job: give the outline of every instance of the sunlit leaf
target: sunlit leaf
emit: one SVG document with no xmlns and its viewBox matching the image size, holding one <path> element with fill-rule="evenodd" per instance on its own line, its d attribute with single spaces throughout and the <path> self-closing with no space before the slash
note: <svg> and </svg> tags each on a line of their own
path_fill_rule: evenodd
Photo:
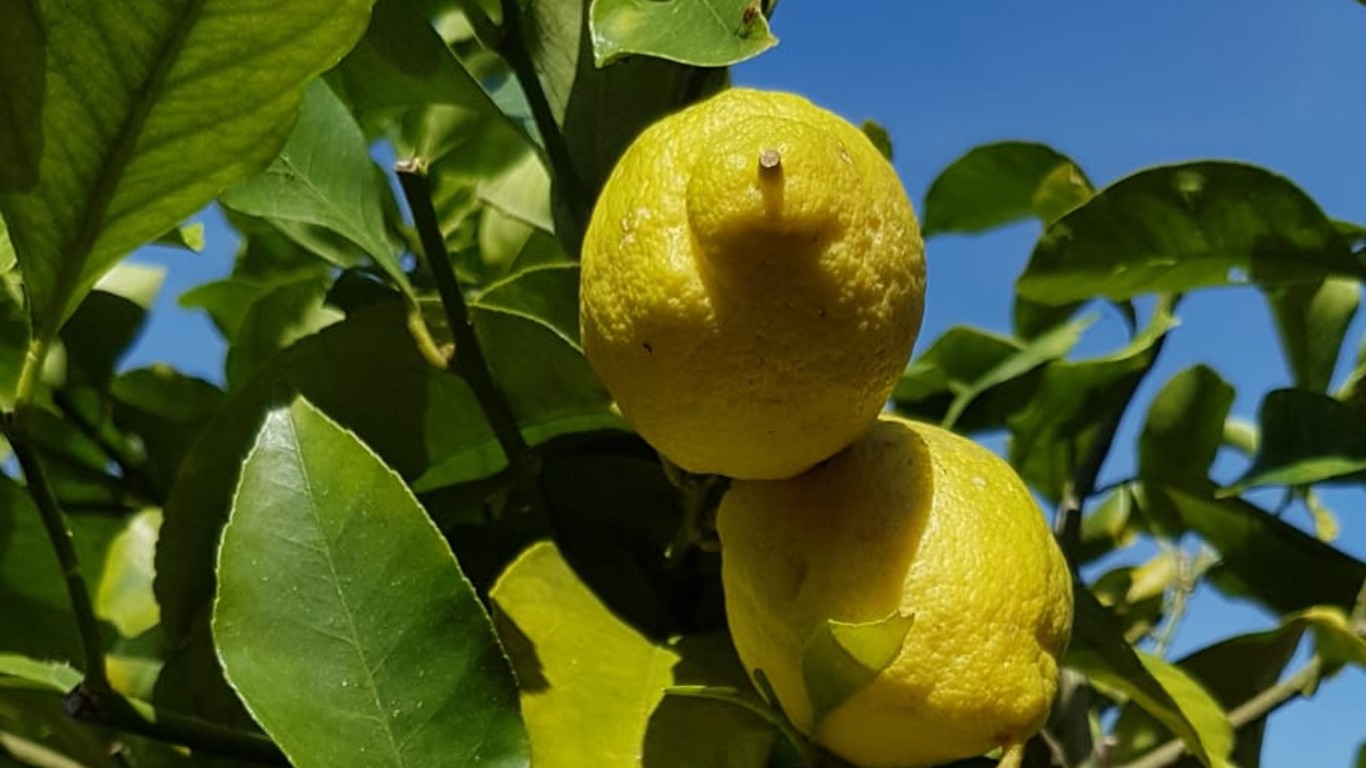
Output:
<svg viewBox="0 0 1366 768">
<path fill-rule="evenodd" d="M 298 122 L 278 158 L 264 172 L 226 191 L 220 200 L 229 207 L 261 218 L 319 226 L 341 235 L 371 256 L 398 285 L 407 288 L 407 277 L 399 263 L 396 245 L 389 240 L 384 219 L 383 196 L 390 194 L 369 155 L 364 135 L 346 108 L 324 83 L 316 82 L 306 90 Z"/>
<path fill-rule="evenodd" d="M 220 190 L 265 166 L 285 141 L 305 83 L 337 61 L 363 33 L 372 0 L 283 0 L 265 7 L 247 7 L 229 0 L 141 0 L 129 6 L 85 0 L 70 5 L 43 4 L 36 20 L 45 32 L 24 45 L 2 47 L 7 83 L 24 89 L 10 98 L 28 106 L 21 119 L 0 123 L 0 167 L 38 168 L 36 176 L 0 181 L 0 202 L 37 316 L 49 335 L 67 317 L 98 276 L 129 251 L 167 231 L 211 200 Z M 30 3 L 5 3 L 7 17 L 25 16 Z"/>
<path fill-rule="evenodd" d="M 955 161 L 934 180 L 927 195 L 924 208 L 924 231 L 927 236 L 951 232 L 970 233 L 982 231 L 1032 217 L 1048 224 L 1092 195 L 1093 188 L 1080 167 L 1066 156 L 1043 144 L 1020 142 L 1003 142 L 977 147 Z"/>
<path fill-rule="evenodd" d="M 202 223 L 194 222 L 178 226 L 164 233 L 152 242 L 157 245 L 198 253 L 203 251 L 206 245 L 204 227 Z"/>
<path fill-rule="evenodd" d="M 253 714 L 296 766 L 432 766 L 441 764 L 523 766 L 530 760 L 517 704 L 515 683 L 489 620 L 442 537 L 400 478 L 353 436 L 301 399 L 269 415 L 246 462 L 220 549 L 213 631 L 226 674 Z"/>
<path fill-rule="evenodd" d="M 772 35 L 758 0 L 593 0 L 590 9 L 590 24 L 595 62 L 599 68 L 629 54 L 643 54 L 686 64 L 710 67 L 725 67 L 758 55 L 779 42 Z"/>
<path fill-rule="evenodd" d="M 1149 293 L 1183 292 L 1203 287 L 1255 282 L 1264 286 L 1316 281 L 1336 274 L 1360 277 L 1364 270 L 1341 236 L 1312 199 L 1284 178 L 1257 167 L 1228 162 L 1200 162 L 1148 169 L 1115 183 L 1046 228 L 1016 289 L 1023 297 L 1049 304 L 1062 304 L 1102 296 L 1118 300 Z"/>
<path fill-rule="evenodd" d="M 1088 590 L 1079 589 L 1075 591 L 1075 615 L 1071 640 L 1063 662 L 1069 667 L 1081 671 L 1094 682 L 1127 699 L 1153 716 L 1186 744 L 1188 748 L 1207 766 L 1227 765 L 1226 759 L 1232 740 L 1228 722 L 1216 704 L 1211 709 L 1207 694 L 1191 693 L 1199 690 L 1189 679 L 1156 657 L 1136 652 L 1124 638 L 1111 614 L 1095 600 Z"/>
<path fill-rule="evenodd" d="M 908 366 L 892 394 L 898 412 L 926 421 L 940 422 L 956 398 L 984 376 L 1024 349 L 1024 342 L 970 327 L 952 327 Z M 1028 402 L 1034 383 L 1022 379 L 1015 382 L 1022 386 L 983 391 L 970 402 L 958 419 L 959 429 L 967 432 L 1003 425 L 1008 415 Z"/>
<path fill-rule="evenodd" d="M 1298 388 L 1325 393 L 1331 382 L 1347 331 L 1358 309 L 1361 290 L 1359 282 L 1335 279 L 1321 282 L 1286 286 L 1267 291 L 1267 299 L 1271 306 L 1284 353 Z"/>
<path fill-rule="evenodd" d="M 813 719 L 817 723 L 866 686 L 896 658 L 914 621 L 914 615 L 895 612 L 883 619 L 871 622 L 846 622 L 827 619 L 806 639 L 801 658 L 802 681 L 811 700 Z"/>
<path fill-rule="evenodd" d="M 945 427 L 952 427 L 959 417 L 977 396 L 991 388 L 999 386 L 1028 373 L 1049 362 L 1063 358 L 1079 340 L 1085 329 L 1090 325 L 1094 318 L 1083 318 L 1082 320 L 1061 325 L 1031 341 L 1018 352 L 1004 359 L 958 393 L 942 420 Z"/>
<path fill-rule="evenodd" d="M 592 755 L 596 765 L 614 767 L 718 765 L 727 768 L 758 768 L 765 765 L 773 731 L 748 711 L 717 702 L 664 698 L 665 688 L 675 684 L 748 686 L 743 670 L 722 637 L 718 644 L 705 637 L 690 637 L 669 645 L 654 645 L 616 617 L 578 579 L 551 543 L 543 542 L 533 545 L 508 567 L 490 593 L 495 606 L 495 623 L 517 671 L 522 691 L 522 704 L 538 767 L 580 766 L 584 755 Z"/>
<path fill-rule="evenodd" d="M 110 543 L 105 565 L 94 598 L 96 615 L 109 621 L 125 639 L 136 637 L 159 623 L 159 610 L 152 592 L 155 545 L 162 518 L 160 510 L 148 509 L 129 517 L 123 527 Z"/>
<path fill-rule="evenodd" d="M 1366 468 L 1366 412 L 1328 396 L 1305 390 L 1286 389 L 1269 392 L 1264 398 L 1259 412 L 1260 444 L 1253 464 L 1226 492 L 1231 495 L 1253 487 L 1268 485 L 1301 485 L 1337 480 L 1354 481 Z"/>
</svg>

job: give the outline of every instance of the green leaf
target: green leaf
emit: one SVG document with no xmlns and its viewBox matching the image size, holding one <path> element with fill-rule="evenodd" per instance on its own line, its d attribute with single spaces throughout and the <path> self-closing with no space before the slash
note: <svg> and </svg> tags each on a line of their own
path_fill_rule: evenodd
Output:
<svg viewBox="0 0 1366 768">
<path fill-rule="evenodd" d="M 83 674 L 66 663 L 50 661 L 41 661 L 16 654 L 0 653 L 0 678 L 9 677 L 14 678 L 29 686 L 65 694 L 73 689 L 82 681 Z"/>
<path fill-rule="evenodd" d="M 1334 279 L 1315 283 L 1286 286 L 1267 291 L 1266 296 L 1274 316 L 1282 347 L 1298 388 L 1326 393 L 1331 381 L 1346 334 L 1359 306 L 1361 288 L 1357 281 Z"/>
<path fill-rule="evenodd" d="M 417 8 L 403 0 L 379 0 L 375 5 L 368 29 L 358 44 L 328 77 L 362 124 L 384 116 L 434 104 L 452 106 L 502 120 L 507 120 L 469 71 L 457 60 L 446 43 Z"/>
<path fill-rule="evenodd" d="M 246 462 L 218 557 L 219 585 L 213 620 L 214 639 L 228 677 L 256 718 L 296 766 L 423 766 L 445 764 L 511 766 L 529 764 L 526 737 L 518 713 L 515 683 L 486 614 L 440 534 L 399 477 L 357 439 L 300 398 L 269 415 Z"/>
<path fill-rule="evenodd" d="M 226 376 L 230 390 L 241 388 L 270 357 L 301 339 L 341 320 L 343 316 L 340 310 L 324 305 L 328 287 L 312 276 L 273 287 L 250 305 L 228 351 L 226 362 Z"/>
<path fill-rule="evenodd" d="M 1351 608 L 1366 577 L 1366 564 L 1282 521 L 1268 512 L 1237 498 L 1211 499 L 1169 487 L 1167 492 L 1184 525 L 1202 536 L 1221 555 L 1221 563 L 1209 572 L 1210 581 L 1229 595 L 1251 598 L 1282 615 L 1317 605 L 1330 605 Z"/>
<path fill-rule="evenodd" d="M 235 337 L 251 306 L 272 288 L 272 284 L 237 278 L 228 278 L 198 285 L 181 295 L 178 300 L 180 306 L 187 309 L 200 309 L 206 312 L 224 338 L 230 342 Z"/>
<path fill-rule="evenodd" d="M 957 326 L 950 329 L 910 364 L 898 382 L 893 398 L 898 412 L 925 421 L 940 422 L 958 396 L 986 374 L 1023 350 L 1025 345 L 1018 340 L 966 326 Z M 1024 376 L 1008 386 L 979 393 L 966 407 L 957 422 L 960 430 L 970 432 L 1002 426 L 1009 415 L 1028 402 L 1035 382 Z"/>
<path fill-rule="evenodd" d="M 157 245 L 198 253 L 203 251 L 205 247 L 205 232 L 203 223 L 196 222 L 179 225 L 164 233 L 152 242 Z"/>
<path fill-rule="evenodd" d="M 537 68 L 553 114 L 564 135 L 587 201 L 593 200 L 624 149 L 643 129 L 660 117 L 710 94 L 726 83 L 726 69 L 703 69 L 651 57 L 632 61 L 629 66 L 611 66 L 599 69 L 594 65 L 588 10 L 582 0 L 527 0 L 523 22 L 528 35 L 527 47 Z M 668 0 L 667 9 L 683 9 L 699 3 L 694 0 Z"/>
<path fill-rule="evenodd" d="M 727 768 L 759 768 L 766 764 L 773 730 L 752 713 L 717 702 L 704 702 L 663 697 L 666 688 L 674 684 L 748 686 L 744 673 L 722 636 L 689 637 L 668 646 L 654 645 L 616 617 L 581 583 L 550 542 L 540 542 L 527 549 L 508 567 L 491 591 L 496 625 L 516 669 L 522 690 L 522 705 L 538 768 L 579 767 L 587 754 L 602 767 L 721 765 Z"/>
<path fill-rule="evenodd" d="M 210 201 L 218 191 L 262 168 L 283 145 L 306 82 L 338 61 L 363 33 L 372 0 L 283 0 L 266 8 L 247 7 L 230 0 L 144 0 L 116 7 L 94 0 L 41 7 L 42 53 L 0 66 L 26 89 L 11 98 L 31 108 L 0 127 L 0 167 L 37 165 L 41 173 L 27 185 L 0 184 L 0 209 L 8 224 L 36 316 L 46 335 L 54 333 L 99 276 L 132 249 L 165 232 Z M 36 54 L 31 43 L 13 52 Z M 22 149 L 40 152 L 25 158 Z"/>
<path fill-rule="evenodd" d="M 983 392 L 1018 378 L 1049 362 L 1063 358 L 1079 340 L 1085 329 L 1093 322 L 1095 318 L 1083 318 L 1082 320 L 1060 325 L 1031 341 L 1018 352 L 1006 358 L 958 393 L 943 419 L 943 426 L 951 428 L 973 400 Z"/>
<path fill-rule="evenodd" d="M 1043 144 L 1020 142 L 1003 142 L 974 148 L 943 171 L 932 183 L 924 205 L 924 232 L 927 237 L 942 233 L 976 233 L 1032 217 L 1048 224 L 1091 197 L 1094 189 L 1079 166 L 1066 156 Z"/>
<path fill-rule="evenodd" d="M 725 67 L 753 57 L 777 44 L 758 0 L 591 0 L 590 24 L 596 66 L 601 67 L 630 54 L 643 54 L 686 64 L 709 67 Z"/>
<path fill-rule="evenodd" d="M 1209 478 L 1209 470 L 1223 441 L 1225 422 L 1235 397 L 1235 390 L 1208 366 L 1196 365 L 1173 376 L 1151 402 L 1138 443 L 1138 475 L 1144 485 L 1146 500 L 1142 510 L 1158 528 L 1171 535 L 1180 534 L 1179 517 L 1165 496 L 1164 487 L 1177 487 L 1208 495 L 1215 486 Z"/>
<path fill-rule="evenodd" d="M 44 660 L 79 662 L 84 659 L 62 572 L 37 510 L 24 487 L 0 474 L 0 617 L 0 653 L 16 653 Z M 117 519 L 103 516 L 73 515 L 66 518 L 91 592 L 98 586 L 89 578 L 103 567 L 108 543 L 121 527 Z"/>
<path fill-rule="evenodd" d="M 803 683 L 811 698 L 813 722 L 817 723 L 867 685 L 896 658 L 914 621 L 914 615 L 897 611 L 878 621 L 857 623 L 828 619 L 815 629 L 804 643 L 801 661 Z"/>
<path fill-rule="evenodd" d="M 221 406 L 225 398 L 222 391 L 205 381 L 183 375 L 166 365 L 159 364 L 125 372 L 111 381 L 112 419 L 117 429 L 137 435 L 146 461 L 142 468 L 163 496 L 171 487 L 183 458 L 197 436 Z"/>
<path fill-rule="evenodd" d="M 308 87 L 297 124 L 277 159 L 261 174 L 231 188 L 221 196 L 223 204 L 238 211 L 270 220 L 318 226 L 340 235 L 370 255 L 400 287 L 411 292 L 406 275 L 399 263 L 397 249 L 387 235 L 383 197 L 390 193 L 370 156 L 363 134 L 348 110 L 321 80 Z"/>
<path fill-rule="evenodd" d="M 1208 766 L 1227 765 L 1226 759 L 1232 741 L 1227 720 L 1216 704 L 1211 710 L 1208 694 L 1192 693 L 1201 690 L 1180 672 L 1150 654 L 1141 654 L 1131 647 L 1115 624 L 1113 616 L 1084 588 L 1075 589 L 1075 613 L 1071 640 L 1064 659 L 1065 665 L 1082 672 L 1095 683 L 1126 699 L 1150 714 L 1184 742 L 1192 753 Z"/>
<path fill-rule="evenodd" d="M 894 151 L 893 142 L 889 133 L 883 125 L 873 119 L 865 119 L 859 127 L 862 131 L 889 162 L 894 160 Z"/>
<path fill-rule="evenodd" d="M 1099 294 L 1117 301 L 1148 293 L 1170 293 L 1251 281 L 1264 286 L 1316 281 L 1335 274 L 1361 277 L 1363 270 L 1342 237 L 1312 199 L 1286 179 L 1258 167 L 1229 162 L 1198 162 L 1148 169 L 1117 182 L 1049 226 L 1035 248 L 1025 272 L 1017 283 L 1017 292 L 1031 300 L 1054 305 L 1089 299 Z"/>
<path fill-rule="evenodd" d="M 1010 461 L 1028 482 L 1050 499 L 1059 499 L 1064 483 L 1072 476 L 1076 461 L 1086 453 L 1101 427 L 1117 409 L 1124 406 L 1155 353 L 1155 346 L 1177 322 L 1168 310 L 1160 305 L 1146 328 L 1125 347 L 1111 354 L 1087 360 L 1054 362 L 1045 369 L 1042 379 L 1027 405 L 1008 419 L 1011 432 L 1009 451 Z"/>
<path fill-rule="evenodd" d="M 93 600 L 96 614 L 113 625 L 124 638 L 135 638 L 160 623 L 160 612 L 152 591 L 155 548 L 162 517 L 160 509 L 148 509 L 131 516 L 124 523 L 123 529 L 111 540 L 104 568 Z"/>
<path fill-rule="evenodd" d="M 1259 411 L 1260 445 L 1252 466 L 1223 494 L 1232 495 L 1249 488 L 1268 485 L 1305 485 L 1336 480 L 1353 481 L 1366 469 L 1366 412 L 1328 396 L 1304 390 L 1286 389 L 1266 393 Z"/>
<path fill-rule="evenodd" d="M 107 386 L 118 361 L 138 337 L 165 277 L 165 269 L 128 262 L 120 264 L 104 275 L 64 327 L 60 337 L 66 349 L 66 383 L 88 384 L 100 389 Z"/>
</svg>

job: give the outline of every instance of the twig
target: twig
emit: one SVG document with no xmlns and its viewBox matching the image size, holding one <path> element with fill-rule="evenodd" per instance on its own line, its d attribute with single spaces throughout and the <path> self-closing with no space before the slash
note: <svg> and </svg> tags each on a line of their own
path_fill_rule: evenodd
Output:
<svg viewBox="0 0 1366 768">
<path fill-rule="evenodd" d="M 446 369 L 462 377 L 470 387 L 486 416 L 518 485 L 535 511 L 543 512 L 538 463 L 525 442 L 514 414 L 494 381 L 480 343 L 472 325 L 465 299 L 449 259 L 433 206 L 428 178 L 417 160 L 398 163 L 396 171 L 422 244 L 423 258 L 434 281 L 455 342 L 455 352 Z"/>
<path fill-rule="evenodd" d="M 111 690 L 95 691 L 84 683 L 66 696 L 66 712 L 77 721 L 109 727 L 155 740 L 178 745 L 220 756 L 270 765 L 289 766 L 287 758 L 273 742 L 263 735 L 232 729 L 207 721 L 158 708 L 140 701 L 128 699 Z"/>
<path fill-rule="evenodd" d="M 30 445 L 27 424 L 27 411 L 34 406 L 27 402 L 16 403 L 16 411 L 0 420 L 4 433 L 21 468 L 28 492 L 38 509 L 48 537 L 52 544 L 62 570 L 69 598 L 76 620 L 85 660 L 84 673 L 86 686 L 95 691 L 107 691 L 109 687 L 103 645 L 97 619 L 70 532 L 67 528 L 60 507 L 38 457 Z"/>
<path fill-rule="evenodd" d="M 574 230 L 557 234 L 571 257 L 577 257 L 591 209 L 587 190 L 579 176 L 565 137 L 557 123 L 533 62 L 528 52 L 522 22 L 522 12 L 517 0 L 501 0 L 504 27 L 499 52 L 511 68 L 527 100 L 544 147 L 546 159 L 552 170 L 556 197 L 563 201 L 569 212 Z"/>
<path fill-rule="evenodd" d="M 1227 718 L 1235 731 L 1261 720 L 1282 706 L 1300 696 L 1319 679 L 1323 666 L 1322 658 L 1316 655 L 1291 676 L 1258 694 L 1230 712 Z M 1163 768 L 1177 761 L 1187 752 L 1187 745 L 1179 739 L 1175 739 L 1118 768 Z"/>
</svg>

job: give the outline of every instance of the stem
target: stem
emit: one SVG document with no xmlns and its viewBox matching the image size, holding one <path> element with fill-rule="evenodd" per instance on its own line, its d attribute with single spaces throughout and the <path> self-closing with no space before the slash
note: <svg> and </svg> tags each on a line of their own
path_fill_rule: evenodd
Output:
<svg viewBox="0 0 1366 768">
<path fill-rule="evenodd" d="M 571 232 L 557 233 L 571 257 L 577 257 L 591 209 L 589 197 L 576 169 L 565 137 L 560 129 L 527 48 L 520 7 L 517 0 L 501 0 L 504 27 L 501 46 L 499 52 L 511 68 L 526 97 L 544 146 L 544 154 L 554 176 L 556 197 L 566 204 L 573 228 Z"/>
<path fill-rule="evenodd" d="M 156 740 L 226 757 L 271 765 L 289 766 L 289 762 L 277 746 L 263 735 L 231 729 L 211 722 L 157 708 L 147 703 L 126 698 L 110 690 L 92 691 L 87 682 L 67 695 L 66 710 L 76 720 L 117 729 Z"/>
<path fill-rule="evenodd" d="M 1229 713 L 1228 720 L 1236 731 L 1263 719 L 1285 704 L 1304 694 L 1305 690 L 1319 679 L 1323 665 L 1322 658 L 1316 655 L 1294 674 L 1250 699 Z M 1187 745 L 1177 738 L 1151 751 L 1142 757 L 1124 765 L 1119 768 L 1164 768 L 1180 759 L 1187 751 Z"/>
<path fill-rule="evenodd" d="M 433 206 L 428 178 L 418 161 L 399 162 L 396 171 L 421 241 L 424 261 L 433 278 L 455 342 L 455 351 L 447 369 L 463 378 L 473 392 L 492 428 L 518 486 L 527 494 L 527 499 L 534 510 L 542 511 L 538 463 L 529 450 L 510 407 L 494 381 L 469 315 L 464 296 L 449 259 Z"/>
<path fill-rule="evenodd" d="M 23 473 L 27 489 L 37 508 L 62 570 L 85 658 L 84 669 L 85 685 L 94 691 L 107 691 L 109 687 L 102 640 L 97 620 L 70 531 L 66 527 L 60 507 L 38 457 L 29 444 L 25 413 L 32 405 L 24 402 L 16 404 L 20 410 L 6 416 L 0 423 Z"/>
<path fill-rule="evenodd" d="M 1155 639 L 1153 651 L 1154 655 L 1164 657 L 1177 629 L 1185 614 L 1192 594 L 1196 586 L 1197 578 L 1193 572 L 1191 559 L 1183 550 L 1177 549 L 1171 555 L 1176 561 L 1178 583 L 1173 595 L 1166 621 Z"/>
</svg>

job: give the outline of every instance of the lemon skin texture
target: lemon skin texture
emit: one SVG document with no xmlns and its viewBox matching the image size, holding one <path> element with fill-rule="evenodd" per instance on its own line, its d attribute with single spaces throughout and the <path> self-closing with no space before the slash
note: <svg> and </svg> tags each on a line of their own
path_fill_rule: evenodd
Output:
<svg viewBox="0 0 1366 768">
<path fill-rule="evenodd" d="M 925 281 L 923 245 L 914 212 L 893 168 L 862 133 L 846 121 L 794 95 L 733 88 L 654 124 L 633 142 L 613 170 L 595 206 L 582 251 L 581 334 L 585 355 L 616 401 L 625 419 L 664 456 L 689 472 L 755 479 L 788 478 L 841 450 L 869 426 L 889 396 L 907 360 L 921 322 Z"/>
<path fill-rule="evenodd" d="M 870 768 L 928 766 L 1020 744 L 1042 727 L 1057 689 L 1058 661 L 1070 630 L 1072 599 L 1069 571 L 1036 503 L 1011 467 L 987 449 L 943 429 L 887 416 L 879 420 L 862 439 L 831 460 L 794 479 L 734 483 L 722 502 L 717 518 L 728 623 L 735 647 L 748 670 L 762 669 L 793 723 L 828 749 L 855 764 Z M 878 621 L 895 612 L 915 617 L 898 655 L 885 669 L 816 724 L 801 672 L 803 643 L 827 619 L 854 622 Z"/>
</svg>

